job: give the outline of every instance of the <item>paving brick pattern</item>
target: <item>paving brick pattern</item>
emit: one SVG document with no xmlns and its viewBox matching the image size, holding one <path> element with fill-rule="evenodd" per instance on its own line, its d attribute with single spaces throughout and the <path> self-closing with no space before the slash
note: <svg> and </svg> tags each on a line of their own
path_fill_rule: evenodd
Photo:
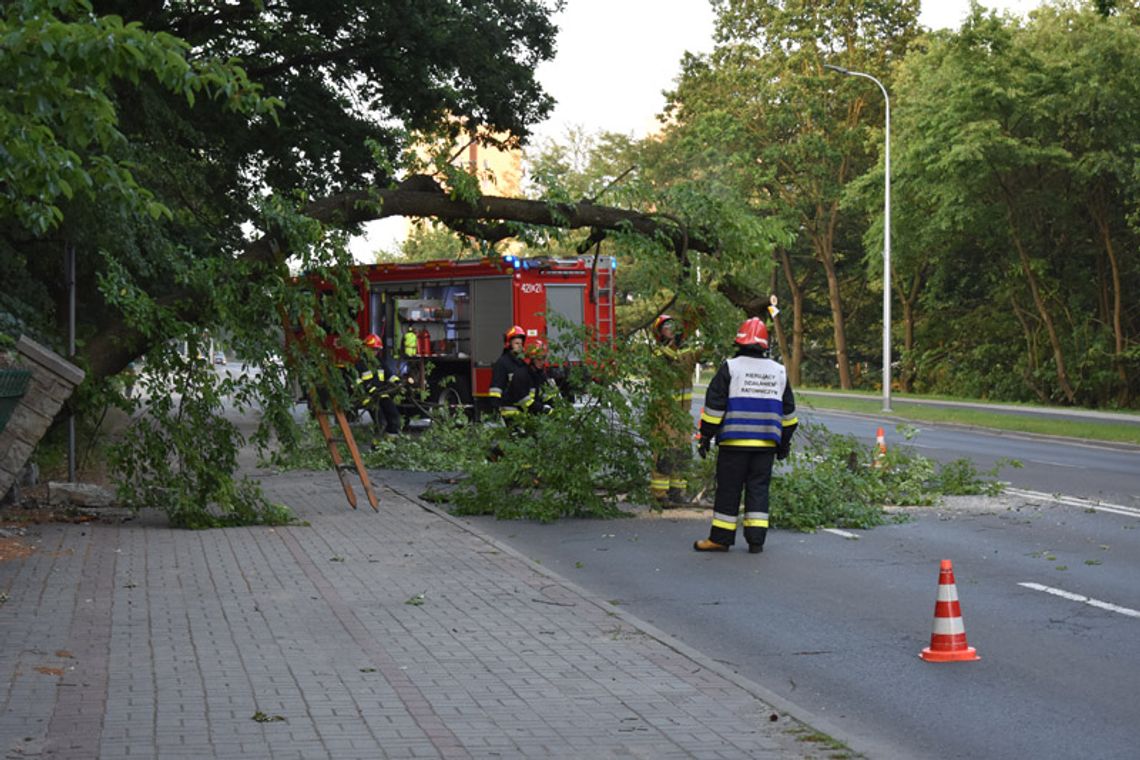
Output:
<svg viewBox="0 0 1140 760">
<path fill-rule="evenodd" d="M 829 756 L 824 746 L 802 740 L 806 726 L 777 710 L 700 658 L 692 656 L 506 549 L 405 496 L 397 475 L 380 488 L 381 510 L 349 510 L 332 473 L 289 473 L 263 479 L 270 498 L 288 504 L 309 526 L 191 531 L 170 530 L 152 514 L 124 524 L 50 525 L 33 528 L 38 551 L 26 559 L 0 563 L 0 667 L 0 758 L 308 759 L 313 758 L 778 758 Z"/>
</svg>

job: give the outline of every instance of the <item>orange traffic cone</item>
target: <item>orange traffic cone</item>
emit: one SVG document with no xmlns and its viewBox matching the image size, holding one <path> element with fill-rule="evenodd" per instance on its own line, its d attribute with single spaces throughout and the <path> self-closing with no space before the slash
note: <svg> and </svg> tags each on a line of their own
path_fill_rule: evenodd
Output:
<svg viewBox="0 0 1140 760">
<path fill-rule="evenodd" d="M 980 659 L 973 647 L 968 646 L 961 613 L 951 561 L 942 559 L 930 646 L 923 649 L 919 656 L 925 660 L 933 662 L 972 661 Z"/>
<path fill-rule="evenodd" d="M 883 466 L 887 451 L 884 432 L 881 426 L 876 430 L 876 441 L 877 447 L 874 452 L 872 459 L 872 468 L 879 468 Z"/>
</svg>

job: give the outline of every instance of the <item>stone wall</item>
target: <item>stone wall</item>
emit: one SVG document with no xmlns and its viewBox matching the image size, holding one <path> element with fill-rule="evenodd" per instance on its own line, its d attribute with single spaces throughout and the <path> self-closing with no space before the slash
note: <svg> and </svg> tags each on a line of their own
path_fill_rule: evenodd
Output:
<svg viewBox="0 0 1140 760">
<path fill-rule="evenodd" d="M 0 436 L 0 497 L 8 492 L 39 442 L 64 404 L 84 377 L 85 373 L 53 352 L 22 335 L 16 346 L 23 368 L 32 371 L 27 391 Z"/>
</svg>

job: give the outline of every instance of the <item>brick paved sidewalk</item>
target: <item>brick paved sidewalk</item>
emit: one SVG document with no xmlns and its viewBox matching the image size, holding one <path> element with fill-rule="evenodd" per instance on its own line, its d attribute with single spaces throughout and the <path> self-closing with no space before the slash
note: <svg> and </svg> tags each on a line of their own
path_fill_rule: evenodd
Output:
<svg viewBox="0 0 1140 760">
<path fill-rule="evenodd" d="M 805 739 L 812 730 L 758 697 L 756 689 L 652 629 L 406 495 L 418 493 L 409 474 L 380 477 L 381 512 L 349 510 L 333 473 L 286 473 L 262 479 L 269 496 L 290 506 L 309 526 L 192 531 L 170 530 L 153 514 L 128 523 L 33 526 L 24 540 L 38 549 L 30 557 L 0 562 L 0 683 L 6 685 L 0 708 L 0 758 L 274 758 L 777 758 L 833 756 L 824 745 Z"/>
</svg>

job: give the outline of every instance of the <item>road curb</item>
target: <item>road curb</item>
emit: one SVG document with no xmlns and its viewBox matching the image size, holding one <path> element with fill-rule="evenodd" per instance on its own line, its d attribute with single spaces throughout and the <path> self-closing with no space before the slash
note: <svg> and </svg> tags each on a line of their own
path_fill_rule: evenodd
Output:
<svg viewBox="0 0 1140 760">
<path fill-rule="evenodd" d="M 730 682 L 776 710 L 786 714 L 797 721 L 842 743 L 850 750 L 865 757 L 892 760 L 905 758 L 897 750 L 869 738 L 853 735 L 821 716 L 817 715 L 734 671 L 651 624 L 611 604 L 547 567 L 538 563 L 507 544 L 489 535 L 438 507 L 389 483 L 385 486 L 401 497 L 485 542 L 501 552 L 523 562 L 533 570 L 572 591 L 584 600 L 681 655 Z"/>
</svg>

